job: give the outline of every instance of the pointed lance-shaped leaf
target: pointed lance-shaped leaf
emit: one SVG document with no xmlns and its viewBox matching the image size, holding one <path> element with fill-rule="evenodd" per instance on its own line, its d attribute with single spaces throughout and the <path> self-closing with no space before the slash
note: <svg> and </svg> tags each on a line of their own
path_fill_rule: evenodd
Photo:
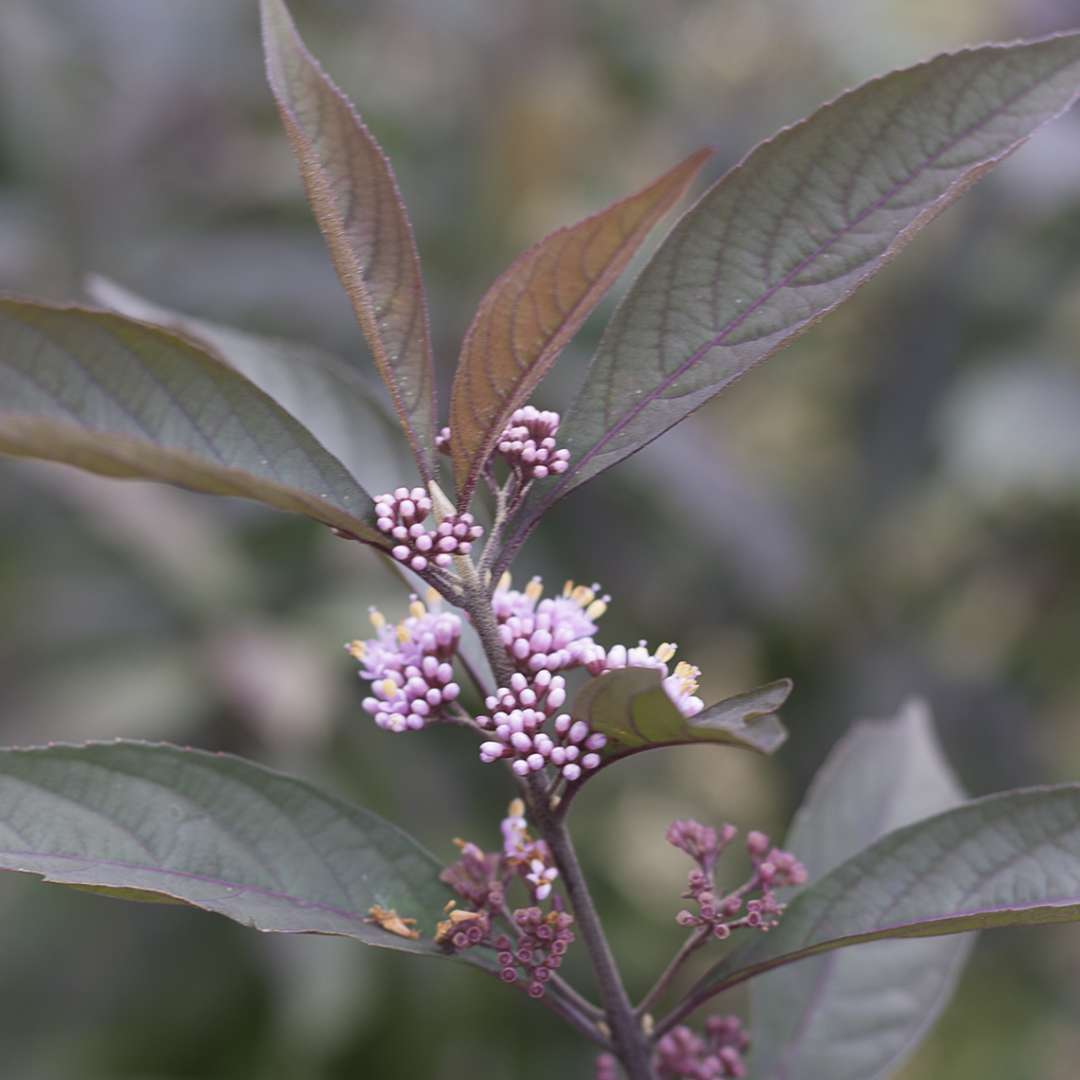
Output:
<svg viewBox="0 0 1080 1080">
<path fill-rule="evenodd" d="M 250 498 L 282 510 L 305 515 L 384 547 L 387 543 L 372 521 L 372 500 L 335 457 L 266 394 L 208 350 L 175 333 L 110 312 L 0 298 L 0 452 L 68 464 L 108 476 L 161 481 L 200 492 Z"/>
<path fill-rule="evenodd" d="M 603 757 L 608 762 L 642 751 L 670 746 L 711 743 L 735 746 L 766 754 L 774 753 L 786 741 L 787 733 L 776 714 L 792 692 L 791 680 L 782 679 L 722 701 L 691 717 L 684 716 L 675 706 L 663 688 L 660 672 L 652 669 L 628 667 L 603 674 L 588 681 L 573 699 L 570 711 L 573 717 L 584 721 L 608 738 Z"/>
<path fill-rule="evenodd" d="M 558 482 L 533 492 L 499 565 L 511 557 L 548 506 L 573 489 L 647 444 L 814 324 L 887 264 L 911 237 L 988 170 L 1022 145 L 1040 125 L 1068 109 L 1080 90 L 1080 32 L 1023 43 L 987 46 L 947 55 L 874 80 L 846 94 L 761 145 L 719 181 L 684 215 L 637 278 L 606 330 L 577 397 L 563 420 L 564 444 L 571 452 L 570 466 Z"/>
<path fill-rule="evenodd" d="M 617 279 L 658 221 L 679 201 L 713 150 L 702 148 L 646 188 L 573 225 L 555 231 L 516 259 L 486 292 L 466 334 L 452 389 L 450 422 L 452 454 L 461 507 L 467 505 L 484 464 L 515 409 L 523 405 L 594 308 Z"/>
<path fill-rule="evenodd" d="M 756 977 L 750 984 L 752 1027 L 752 1074 L 762 1080 L 855 1080 L 889 1076 L 914 1049 L 949 1000 L 975 936 L 958 934 L 917 940 L 881 941 L 804 960 L 794 967 Z M 783 845 L 806 866 L 811 884 L 891 830 L 960 804 L 965 798 L 938 745 L 929 711 L 923 703 L 912 700 L 892 720 L 859 723 L 834 749 L 814 781 Z"/>
<path fill-rule="evenodd" d="M 390 163 L 344 94 L 333 83 L 305 47 L 282 0 L 260 0 L 268 80 L 300 168 L 307 195 L 341 281 L 347 293 L 425 480 L 432 479 L 436 419 L 435 384 L 426 302 L 413 233 Z"/>
<path fill-rule="evenodd" d="M 313 346 L 260 335 L 204 320 L 161 306 L 100 275 L 91 275 L 83 286 L 95 302 L 131 318 L 172 329 L 205 346 L 254 383 L 310 431 L 368 491 L 391 491 L 412 468 L 407 445 L 378 385 L 342 359 Z"/>
<path fill-rule="evenodd" d="M 1057 786 L 1016 790 L 982 798 L 891 832 L 799 893 L 774 929 L 724 958 L 707 973 L 663 1025 L 666 1029 L 714 994 L 783 965 L 851 945 L 896 938 L 923 938 L 1000 927 L 1080 921 L 1080 783 Z"/>
<path fill-rule="evenodd" d="M 340 935 L 373 945 L 430 955 L 440 954 L 431 936 L 449 893 L 439 880 L 440 863 L 411 837 L 371 812 L 353 806 L 306 783 L 236 757 L 171 746 L 119 740 L 115 742 L 0 750 L 0 869 L 39 875 L 48 881 L 133 900 L 155 899 L 189 904 L 264 931 Z M 393 933 L 369 919 L 372 907 L 395 911 L 402 919 L 417 919 L 416 938 Z"/>
</svg>

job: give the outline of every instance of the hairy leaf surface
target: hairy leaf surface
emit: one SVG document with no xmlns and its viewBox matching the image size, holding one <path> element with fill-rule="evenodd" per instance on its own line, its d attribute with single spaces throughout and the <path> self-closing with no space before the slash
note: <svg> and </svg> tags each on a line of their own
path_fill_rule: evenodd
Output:
<svg viewBox="0 0 1080 1080">
<path fill-rule="evenodd" d="M 38 874 L 49 882 L 86 887 L 125 899 L 169 899 L 220 914 L 263 931 L 341 935 L 370 944 L 417 953 L 438 954 L 431 935 L 449 891 L 438 881 L 439 862 L 406 834 L 377 816 L 319 791 L 309 784 L 237 758 L 161 744 L 121 742 L 0 751 L 0 869 Z M 367 921 L 369 909 L 376 905 L 418 920 L 421 940 L 398 936 Z"/>
<path fill-rule="evenodd" d="M 878 942 L 806 960 L 792 968 L 763 975 L 751 982 L 752 1036 L 752 1074 L 762 1080 L 868 1080 L 890 1076 L 912 1050 L 947 1003 L 974 938 L 968 934 L 916 940 Z M 924 704 L 912 701 L 890 721 L 860 723 L 837 745 L 815 780 L 784 844 L 806 865 L 811 884 L 891 830 L 960 804 L 964 796 L 938 745 L 929 713 Z"/>
<path fill-rule="evenodd" d="M 307 345 L 254 334 L 170 310 L 100 276 L 92 276 L 86 283 L 87 292 L 101 305 L 133 318 L 163 326 L 204 344 L 275 400 L 284 410 L 307 427 L 367 490 L 378 492 L 391 490 L 411 474 L 412 463 L 399 427 L 381 398 L 381 389 L 335 355 Z"/>
<path fill-rule="evenodd" d="M 791 693 L 792 682 L 783 679 L 722 701 L 689 718 L 682 715 L 665 692 L 659 671 L 633 667 L 613 671 L 589 680 L 574 698 L 570 711 L 575 719 L 582 719 L 609 738 L 604 755 L 609 760 L 652 748 L 697 743 L 715 743 L 733 745 L 766 754 L 774 753 L 786 740 L 787 732 L 775 714 Z"/>
<path fill-rule="evenodd" d="M 282 0 L 260 0 L 268 78 L 302 174 L 306 192 L 336 268 L 425 479 L 431 479 L 436 416 L 435 387 L 426 301 L 412 228 L 389 161 L 344 94 L 333 83 L 305 47 Z"/>
<path fill-rule="evenodd" d="M 211 353 L 175 333 L 108 312 L 0 298 L 0 451 L 73 465 L 108 476 L 156 480 L 207 493 L 245 497 L 308 516 L 384 545 L 385 541 L 370 521 L 371 498 L 315 438 L 266 394 Z"/>
<path fill-rule="evenodd" d="M 452 453 L 461 506 L 468 502 L 481 470 L 513 412 L 524 403 L 661 218 L 678 202 L 712 151 L 707 149 L 695 153 L 644 189 L 571 226 L 559 229 L 522 254 L 486 292 L 467 332 L 453 386 L 451 404 Z"/>
<path fill-rule="evenodd" d="M 719 180 L 678 223 L 639 276 L 610 323 L 562 426 L 572 462 L 560 481 L 533 493 L 507 551 L 512 553 L 552 502 L 656 438 L 832 310 L 881 268 L 920 229 L 992 167 L 1022 145 L 1040 125 L 1069 108 L 1080 89 L 1080 34 L 1074 33 L 1026 43 L 987 46 L 943 56 L 872 81 L 844 95 L 756 148 L 743 162 Z"/>
</svg>

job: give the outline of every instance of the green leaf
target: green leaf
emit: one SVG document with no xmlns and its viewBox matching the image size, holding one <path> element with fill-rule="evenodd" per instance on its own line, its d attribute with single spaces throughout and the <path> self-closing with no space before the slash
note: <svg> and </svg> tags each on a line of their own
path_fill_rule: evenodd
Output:
<svg viewBox="0 0 1080 1080">
<path fill-rule="evenodd" d="M 121 742 L 0 751 L 0 869 L 36 874 L 51 882 L 140 899 L 146 893 L 211 911 L 264 931 L 340 935 L 371 944 L 415 953 L 438 954 L 431 935 L 449 891 L 438 881 L 439 862 L 405 833 L 368 811 L 356 808 L 303 782 L 235 757 L 158 744 Z M 398 936 L 366 921 L 375 905 L 418 920 L 419 940 Z"/>
<path fill-rule="evenodd" d="M 679 201 L 713 150 L 699 150 L 644 189 L 571 226 L 553 232 L 514 261 L 485 294 L 464 339 L 451 397 L 451 446 L 461 508 L 468 504 L 481 470 L 514 411 L 524 403 L 662 217 Z"/>
<path fill-rule="evenodd" d="M 650 442 L 834 309 L 887 263 L 913 235 L 991 168 L 1021 146 L 1039 126 L 1070 107 L 1080 88 L 1080 34 L 1073 33 L 1025 43 L 987 46 L 944 56 L 866 83 L 758 146 L 743 162 L 719 180 L 678 223 L 639 276 L 610 323 L 561 428 L 572 462 L 559 483 L 534 492 L 508 549 L 512 554 L 552 502 Z"/>
<path fill-rule="evenodd" d="M 751 1074 L 761 1080 L 866 1080 L 889 1076 L 915 1047 L 947 1002 L 974 938 L 968 934 L 913 941 L 882 941 L 804 961 L 790 970 L 771 972 L 752 981 L 750 989 L 753 1022 Z M 920 702 L 907 703 L 892 721 L 860 723 L 834 750 L 818 775 L 784 845 L 805 863 L 812 883 L 890 831 L 959 804 L 964 796 L 939 748 L 928 709 Z"/>
<path fill-rule="evenodd" d="M 333 83 L 305 47 L 282 0 L 260 0 L 268 80 L 299 165 L 308 198 L 337 270 L 425 480 L 432 479 L 436 418 L 435 385 L 426 302 L 413 232 L 390 163 L 343 93 Z"/>
<path fill-rule="evenodd" d="M 70 464 L 108 476 L 156 480 L 207 493 L 248 497 L 286 511 L 301 513 L 384 546 L 385 540 L 370 521 L 371 498 L 313 436 L 259 389 L 205 349 L 176 334 L 108 312 L 0 298 L 0 452 Z"/>
<path fill-rule="evenodd" d="M 797 895 L 777 928 L 716 964 L 691 992 L 696 1001 L 781 966 L 850 945 L 895 938 L 922 938 L 998 927 L 1068 922 L 1080 919 L 1080 783 L 1012 791 L 979 799 L 888 834 Z"/>
<path fill-rule="evenodd" d="M 724 700 L 689 718 L 682 715 L 663 689 L 660 673 L 656 670 L 630 667 L 609 672 L 588 681 L 574 698 L 570 711 L 574 718 L 585 720 L 591 727 L 607 736 L 608 744 L 604 751 L 605 760 L 610 761 L 641 751 L 668 746 L 701 743 L 726 744 L 768 754 L 775 752 L 786 739 L 787 733 L 775 713 L 791 694 L 792 682 L 784 679 Z"/>
<path fill-rule="evenodd" d="M 148 300 L 104 277 L 93 275 L 86 280 L 86 291 L 97 303 L 129 317 L 168 328 L 206 346 L 275 400 L 284 410 L 308 428 L 367 490 L 379 492 L 393 489 L 412 474 L 412 464 L 396 421 L 383 403 L 381 391 L 352 366 L 337 357 L 312 346 L 254 334 L 179 313 Z"/>
</svg>

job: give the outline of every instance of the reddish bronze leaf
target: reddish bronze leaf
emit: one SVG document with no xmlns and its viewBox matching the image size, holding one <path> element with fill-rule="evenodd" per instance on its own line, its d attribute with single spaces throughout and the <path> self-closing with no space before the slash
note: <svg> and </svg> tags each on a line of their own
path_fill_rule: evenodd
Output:
<svg viewBox="0 0 1080 1080">
<path fill-rule="evenodd" d="M 461 506 L 467 504 L 484 463 L 513 411 L 522 405 L 661 218 L 678 202 L 712 151 L 703 148 L 646 188 L 571 226 L 559 229 L 522 254 L 494 283 L 483 298 L 466 335 L 452 391 L 451 409 L 452 453 Z"/>
<path fill-rule="evenodd" d="M 436 415 L 433 368 L 426 302 L 412 229 L 389 161 L 349 102 L 306 49 L 282 0 L 261 0 L 268 78 L 299 165 L 308 197 L 338 273 L 425 479 L 431 479 Z"/>
</svg>

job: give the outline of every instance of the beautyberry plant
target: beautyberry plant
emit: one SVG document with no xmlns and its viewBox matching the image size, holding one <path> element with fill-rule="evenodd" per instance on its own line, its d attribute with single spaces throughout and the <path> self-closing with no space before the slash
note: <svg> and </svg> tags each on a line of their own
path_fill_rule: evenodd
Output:
<svg viewBox="0 0 1080 1080">
<path fill-rule="evenodd" d="M 408 584 L 393 619 L 372 609 L 370 634 L 346 645 L 365 687 L 356 704 L 384 732 L 414 737 L 432 724 L 458 726 L 483 764 L 505 769 L 509 808 L 489 836 L 453 841 L 439 859 L 388 822 L 299 781 L 234 757 L 133 741 L 0 751 L 0 867 L 131 900 L 172 898 L 271 932 L 328 934 L 470 965 L 562 1018 L 593 1045 L 597 1079 L 753 1077 L 757 1080 L 872 1080 L 903 1062 L 944 1004 L 976 929 L 1080 919 L 1080 784 L 1015 791 L 966 802 L 938 749 L 926 709 L 914 702 L 891 721 L 858 726 L 834 752 L 783 842 L 717 822 L 673 821 L 666 839 L 691 860 L 685 886 L 671 882 L 671 917 L 687 936 L 651 988 L 631 996 L 606 937 L 568 828 L 571 807 L 591 778 L 630 755 L 683 744 L 773 754 L 786 738 L 777 714 L 793 688 L 785 678 L 715 704 L 700 697 L 697 670 L 670 641 L 613 643 L 599 629 L 610 599 L 599 584 L 514 585 L 510 565 L 554 502 L 656 438 L 846 299 L 945 206 L 1074 100 L 1080 87 L 1080 32 L 945 55 L 858 87 L 764 143 L 705 192 L 660 243 L 617 309 L 564 416 L 531 400 L 561 352 L 659 223 L 681 200 L 712 153 L 700 149 L 644 189 L 544 239 L 513 262 L 482 299 L 462 345 L 446 417 L 440 417 L 424 290 L 412 230 L 389 163 L 357 114 L 305 49 L 281 0 L 261 0 L 267 75 L 316 217 L 387 392 L 409 459 L 384 495 L 364 489 L 365 441 L 386 419 L 353 366 L 310 351 L 301 360 L 280 346 L 169 312 L 97 278 L 89 285 L 98 307 L 0 299 L 0 450 L 116 476 L 152 479 L 300 513 L 384 555 Z M 572 950 L 588 959 L 599 996 L 594 1001 L 561 972 Z M 752 1015 L 745 1025 L 719 997 L 749 979 Z M 709 949 L 714 955 L 692 980 L 686 962 Z"/>
</svg>

